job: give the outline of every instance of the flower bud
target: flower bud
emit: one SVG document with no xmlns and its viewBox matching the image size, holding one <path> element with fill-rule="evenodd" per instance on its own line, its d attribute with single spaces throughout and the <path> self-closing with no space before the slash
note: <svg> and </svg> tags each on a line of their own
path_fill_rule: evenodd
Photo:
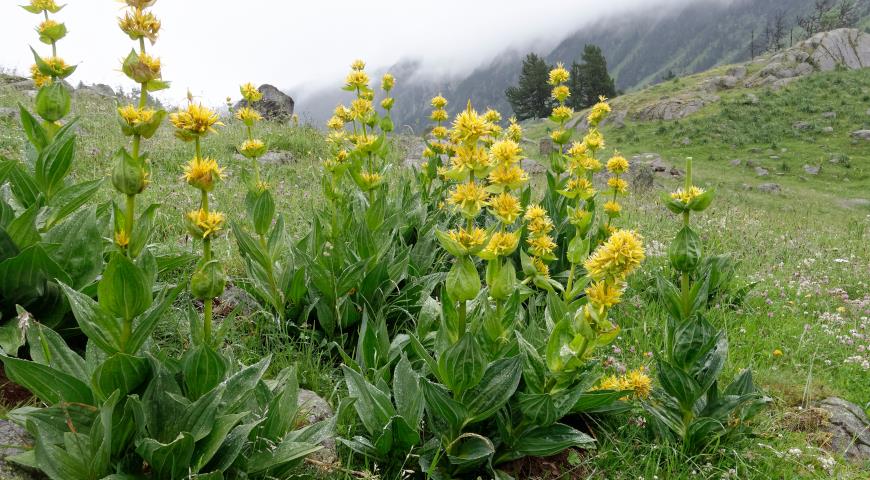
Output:
<svg viewBox="0 0 870 480">
<path fill-rule="evenodd" d="M 476 267 L 470 257 L 458 258 L 448 273 L 446 279 L 446 286 L 449 296 L 456 301 L 465 301 L 474 299 L 480 291 L 481 285 L 480 279 Z"/>
<path fill-rule="evenodd" d="M 513 293 L 516 283 L 516 273 L 515 268 L 511 260 L 507 260 L 503 262 L 499 257 L 494 260 L 489 261 L 486 272 L 486 281 L 489 288 L 490 295 L 493 299 L 500 300 L 506 300 Z"/>
<path fill-rule="evenodd" d="M 64 24 L 49 19 L 42 22 L 37 29 L 40 41 L 49 45 L 60 40 L 67 34 L 67 30 Z"/>
<path fill-rule="evenodd" d="M 247 158 L 251 158 L 252 159 L 261 157 L 262 155 L 266 153 L 267 147 L 263 141 L 256 139 L 244 141 L 242 145 L 238 149 L 241 154 Z"/>
<path fill-rule="evenodd" d="M 668 254 L 670 262 L 674 269 L 681 272 L 690 272 L 696 269 L 701 259 L 702 244 L 699 235 L 686 225 L 679 232 L 669 247 Z"/>
<path fill-rule="evenodd" d="M 115 154 L 114 159 L 115 163 L 112 174 L 112 182 L 115 188 L 120 192 L 127 195 L 135 195 L 140 193 L 146 188 L 148 181 L 148 172 L 144 167 L 144 163 L 132 157 L 122 148 Z"/>
<path fill-rule="evenodd" d="M 202 300 L 211 300 L 220 295 L 224 290 L 226 283 L 226 275 L 221 264 L 216 260 L 212 260 L 198 267 L 191 277 L 190 285 L 191 291 L 195 298 Z"/>
<path fill-rule="evenodd" d="M 122 70 L 124 74 L 137 83 L 144 84 L 161 78 L 161 64 L 159 59 L 146 54 L 137 54 L 134 49 L 129 54 L 122 64 Z"/>
<path fill-rule="evenodd" d="M 36 99 L 36 110 L 40 117 L 49 122 L 57 122 L 69 113 L 71 106 L 71 100 L 69 92 L 62 83 L 57 82 L 41 88 L 37 94 Z"/>
</svg>

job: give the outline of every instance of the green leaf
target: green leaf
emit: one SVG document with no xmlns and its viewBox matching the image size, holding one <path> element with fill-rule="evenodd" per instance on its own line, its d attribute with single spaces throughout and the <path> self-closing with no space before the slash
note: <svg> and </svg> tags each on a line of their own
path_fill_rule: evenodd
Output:
<svg viewBox="0 0 870 480">
<path fill-rule="evenodd" d="M 709 190 L 695 197 L 688 203 L 687 208 L 694 211 L 699 212 L 703 211 L 708 208 L 712 201 L 714 197 L 714 190 Z"/>
<path fill-rule="evenodd" d="M 459 432 L 467 416 L 467 411 L 462 404 L 452 399 L 446 389 L 440 385 L 435 384 L 425 379 L 421 379 L 420 385 L 424 396 L 426 409 L 430 416 L 446 424 L 453 433 Z M 449 432 L 443 432 L 442 436 L 449 436 Z"/>
<path fill-rule="evenodd" d="M 517 452 L 526 456 L 545 457 L 554 455 L 568 448 L 594 448 L 595 440 L 588 435 L 567 425 L 557 423 L 546 427 L 533 428 L 519 438 L 514 447 Z"/>
<path fill-rule="evenodd" d="M 481 464 L 494 454 L 495 448 L 491 440 L 481 435 L 472 433 L 464 433 L 457 438 L 447 447 L 447 456 L 451 464 L 458 466 L 471 466 Z"/>
<path fill-rule="evenodd" d="M 47 228 L 51 229 L 90 200 L 97 192 L 103 184 L 103 178 L 80 183 L 69 186 L 58 191 L 51 199 L 48 206 L 48 213 L 45 224 Z M 97 242 L 91 242 L 93 245 Z"/>
<path fill-rule="evenodd" d="M 14 382 L 25 387 L 44 402 L 53 405 L 63 402 L 78 403 L 94 405 L 94 398 L 88 385 L 73 376 L 53 368 L 33 362 L 9 357 L 1 357 L 4 364 L 7 377 Z"/>
<path fill-rule="evenodd" d="M 38 185 L 31 175 L 23 166 L 16 162 L 14 162 L 12 167 L 8 170 L 7 174 L 12 192 L 17 200 L 21 203 L 24 208 L 30 208 L 36 205 L 41 206 L 41 203 L 44 199 Z"/>
<path fill-rule="evenodd" d="M 84 359 L 68 347 L 66 343 L 59 334 L 41 324 L 34 322 L 29 322 L 26 332 L 27 341 L 30 346 L 30 354 L 32 361 L 53 368 L 70 375 L 84 382 L 89 382 L 89 376 Z"/>
<path fill-rule="evenodd" d="M 226 362 L 222 356 L 207 345 L 199 345 L 186 352 L 182 360 L 182 371 L 187 392 L 187 398 L 195 400 L 211 390 L 224 380 L 227 369 Z"/>
<path fill-rule="evenodd" d="M 383 392 L 369 383 L 357 372 L 342 364 L 342 366 L 349 397 L 357 399 L 353 404 L 361 422 L 370 434 L 374 435 L 384 429 L 396 412 L 388 396 Z"/>
<path fill-rule="evenodd" d="M 292 442 L 285 441 L 280 444 L 274 449 L 258 452 L 250 456 L 247 460 L 247 474 L 254 475 L 266 472 L 271 469 L 300 459 L 323 448 L 318 445 L 313 445 L 308 443 Z"/>
<path fill-rule="evenodd" d="M 447 290 L 452 298 L 458 301 L 465 301 L 474 299 L 480 291 L 481 285 L 480 277 L 474 262 L 471 257 L 464 256 L 457 258 L 447 275 L 445 283 Z"/>
<path fill-rule="evenodd" d="M 68 301 L 79 326 L 84 334 L 102 350 L 107 353 L 111 354 L 121 350 L 121 326 L 117 318 L 106 312 L 101 305 L 88 296 L 71 288 L 65 284 L 61 283 L 61 287 Z"/>
<path fill-rule="evenodd" d="M 148 309 L 152 302 L 151 287 L 143 271 L 123 255 L 116 253 L 112 257 L 108 264 L 98 285 L 98 297 L 100 305 L 110 312 L 128 322 Z"/>
<path fill-rule="evenodd" d="M 156 480 L 175 480 L 187 477 L 194 449 L 194 440 L 192 436 L 186 433 L 181 433 L 174 441 L 164 444 L 150 438 L 146 438 L 137 443 L 136 452 L 149 463 L 152 478 Z"/>
<path fill-rule="evenodd" d="M 250 413 L 242 412 L 237 414 L 232 414 L 220 416 L 215 418 L 213 427 L 206 437 L 196 444 L 192 465 L 196 471 L 201 471 L 204 466 L 213 459 L 215 455 L 227 439 L 229 434 L 238 423 Z"/>
<path fill-rule="evenodd" d="M 696 401 L 702 393 L 697 382 L 686 373 L 665 361 L 658 361 L 659 379 L 664 390 L 679 402 L 683 411 L 690 411 Z"/>
<path fill-rule="evenodd" d="M 478 384 L 482 377 L 486 366 L 486 361 L 483 350 L 472 334 L 464 334 L 459 341 L 445 350 L 438 359 L 438 367 L 445 384 L 456 394 L 460 395 L 470 388 Z"/>
<path fill-rule="evenodd" d="M 117 353 L 107 358 L 93 373 L 93 382 L 95 393 L 105 398 L 117 389 L 124 397 L 132 392 L 144 382 L 150 374 L 151 368 L 147 359 L 133 356 L 122 353 Z"/>
<path fill-rule="evenodd" d="M 271 225 L 275 210 L 275 204 L 271 192 L 267 189 L 262 189 L 256 188 L 247 193 L 245 201 L 249 215 L 253 223 L 255 232 L 262 236 L 267 234 Z"/>
<path fill-rule="evenodd" d="M 6 226 L 5 231 L 15 244 L 18 249 L 22 250 L 34 244 L 41 239 L 36 227 L 36 220 L 40 209 L 38 205 L 34 204 L 22 213 L 21 215 L 16 217 Z"/>
<path fill-rule="evenodd" d="M 102 243 L 94 240 L 100 238 L 100 230 L 97 224 L 96 211 L 95 207 L 79 211 L 69 219 L 51 230 L 45 235 L 44 242 L 58 245 L 51 252 L 51 256 L 68 275 L 73 288 L 80 290 L 94 282 L 103 269 Z"/>
<path fill-rule="evenodd" d="M 681 272 L 690 272 L 695 270 L 701 260 L 702 248 L 701 240 L 698 234 L 688 226 L 684 226 L 679 232 L 670 245 L 668 252 L 669 260 L 674 269 Z"/>
<path fill-rule="evenodd" d="M 517 388 L 522 376 L 522 364 L 520 356 L 496 360 L 487 367 L 483 376 L 477 384 L 463 395 L 462 400 L 470 415 L 466 420 L 466 424 L 482 421 L 490 417 L 510 400 Z"/>
<path fill-rule="evenodd" d="M 29 142 L 35 147 L 37 151 L 41 151 L 49 142 L 49 136 L 42 126 L 40 121 L 33 116 L 24 106 L 23 104 L 19 103 L 20 120 Z"/>
<path fill-rule="evenodd" d="M 238 405 L 246 398 L 251 395 L 254 388 L 259 382 L 268 367 L 271 360 L 271 356 L 266 356 L 261 361 L 242 369 L 231 377 L 226 380 L 226 389 L 223 396 L 224 403 L 230 407 L 226 411 L 237 411 Z"/>
<path fill-rule="evenodd" d="M 419 384 L 420 382 L 419 377 L 404 354 L 396 365 L 393 377 L 393 395 L 398 413 L 410 426 L 415 428 L 420 425 L 423 413 L 423 396 Z"/>
<path fill-rule="evenodd" d="M 49 201 L 63 187 L 66 176 L 70 173 L 75 152 L 75 142 L 76 138 L 73 134 L 60 137 L 55 137 L 54 141 L 40 152 L 35 165 L 35 178 Z"/>
<path fill-rule="evenodd" d="M 23 250 L 15 257 L 0 262 L 0 293 L 6 302 L 17 304 L 27 307 L 34 315 L 46 323 L 50 322 L 49 316 L 57 313 L 61 315 L 67 311 L 66 306 L 61 302 L 54 302 L 51 298 L 57 289 L 57 284 L 49 283 L 53 278 L 65 283 L 71 281 L 62 268 L 50 258 L 41 244 L 36 244 Z"/>
<path fill-rule="evenodd" d="M 157 302 L 152 304 L 150 308 L 141 315 L 135 319 L 131 336 L 126 344 L 126 352 L 135 354 L 148 339 L 160 320 L 164 318 L 164 314 L 173 303 L 178 294 L 184 289 L 184 285 L 179 285 L 169 291 L 162 299 Z"/>
</svg>

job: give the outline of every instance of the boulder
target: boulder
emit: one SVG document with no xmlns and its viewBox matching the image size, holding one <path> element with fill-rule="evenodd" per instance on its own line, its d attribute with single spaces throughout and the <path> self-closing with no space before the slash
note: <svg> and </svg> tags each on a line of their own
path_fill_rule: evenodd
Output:
<svg viewBox="0 0 870 480">
<path fill-rule="evenodd" d="M 540 140 L 538 147 L 539 147 L 539 154 L 543 156 L 548 156 L 554 149 L 554 145 L 553 140 L 547 137 Z"/>
<path fill-rule="evenodd" d="M 830 134 L 834 132 L 834 128 L 830 126 L 827 126 L 822 128 L 822 132 L 825 133 Z"/>
<path fill-rule="evenodd" d="M 754 94 L 750 93 L 748 93 L 744 95 L 743 99 L 743 103 L 747 105 L 756 105 L 760 102 L 759 101 L 758 97 Z"/>
<path fill-rule="evenodd" d="M 43 476 L 33 473 L 11 462 L 6 461 L 7 457 L 18 454 L 23 453 L 32 447 L 32 438 L 24 429 L 17 425 L 6 420 L 0 420 L 0 479 L 9 480 L 35 480 L 43 478 Z"/>
<path fill-rule="evenodd" d="M 655 120 L 674 120 L 683 118 L 698 111 L 706 105 L 719 101 L 719 97 L 715 95 L 710 95 L 694 93 L 692 94 L 664 98 L 654 103 L 641 107 L 632 114 L 632 118 L 636 120 L 646 121 Z"/>
<path fill-rule="evenodd" d="M 818 175 L 820 172 L 821 167 L 806 164 L 803 166 L 803 170 L 809 175 Z"/>
<path fill-rule="evenodd" d="M 862 140 L 866 140 L 870 141 L 870 130 L 858 130 L 851 132 L 850 136 L 853 138 Z"/>
<path fill-rule="evenodd" d="M 859 69 L 870 66 L 870 35 L 856 29 L 843 28 L 819 33 L 800 43 L 796 47 L 809 53 L 812 64 L 822 71 L 830 71 L 840 67 L 851 69 Z"/>
<path fill-rule="evenodd" d="M 792 128 L 796 130 L 808 130 L 812 128 L 812 124 L 806 121 L 800 121 L 793 123 Z"/>
<path fill-rule="evenodd" d="M 731 166 L 736 167 L 738 167 L 742 165 L 742 160 L 740 159 L 734 159 L 729 162 Z"/>
<path fill-rule="evenodd" d="M 293 154 L 288 151 L 270 151 L 259 158 L 260 164 L 267 164 L 282 165 L 292 163 L 294 160 Z"/>
<path fill-rule="evenodd" d="M 635 163 L 631 165 L 629 175 L 629 182 L 632 190 L 639 192 L 643 192 L 653 189 L 655 182 L 655 173 L 651 165 L 644 163 Z"/>
<path fill-rule="evenodd" d="M 736 79 L 742 79 L 746 76 L 747 72 L 747 68 L 744 66 L 735 66 L 727 69 L 726 75 L 733 77 Z"/>
<path fill-rule="evenodd" d="M 775 183 L 763 183 L 758 185 L 757 189 L 762 192 L 767 193 L 780 193 L 781 189 L 780 185 Z"/>
<path fill-rule="evenodd" d="M 521 162 L 521 168 L 527 172 L 531 174 L 542 173 L 546 172 L 546 167 L 542 165 L 538 162 L 532 159 L 523 159 Z"/>
<path fill-rule="evenodd" d="M 253 104 L 253 108 L 259 112 L 265 119 L 276 121 L 287 121 L 293 116 L 295 105 L 295 101 L 288 95 L 282 92 L 277 88 L 268 84 L 263 84 L 258 89 L 263 95 L 261 100 Z M 234 110 L 248 105 L 247 102 L 243 100 L 234 105 Z"/>
<path fill-rule="evenodd" d="M 755 166 L 755 171 L 756 175 L 760 177 L 764 177 L 769 175 L 769 171 L 763 167 L 757 166 L 756 168 Z"/>
<path fill-rule="evenodd" d="M 840 202 L 843 207 L 850 208 L 870 208 L 870 199 L 860 198 L 853 198 L 849 199 L 845 199 Z"/>
<path fill-rule="evenodd" d="M 823 112 L 821 115 L 821 117 L 827 119 L 831 119 L 836 118 L 837 115 L 836 112 L 832 111 L 827 111 L 829 112 Z"/>
<path fill-rule="evenodd" d="M 832 397 L 822 400 L 819 406 L 828 411 L 830 415 L 828 429 L 831 436 L 829 446 L 831 450 L 841 454 L 847 459 L 857 462 L 864 462 L 870 460 L 870 421 L 859 406 L 840 398 Z"/>
<path fill-rule="evenodd" d="M 327 401 L 310 390 L 300 389 L 297 401 L 303 415 L 303 426 L 311 425 L 320 421 L 329 419 L 334 416 L 334 411 Z M 311 455 L 313 459 L 326 465 L 330 465 L 336 463 L 338 459 L 336 450 L 335 438 L 331 436 L 321 443 L 322 449 Z"/>
</svg>

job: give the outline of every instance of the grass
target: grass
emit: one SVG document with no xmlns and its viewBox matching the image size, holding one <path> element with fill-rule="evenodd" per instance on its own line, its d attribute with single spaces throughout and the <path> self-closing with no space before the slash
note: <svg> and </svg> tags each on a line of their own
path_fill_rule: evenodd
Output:
<svg viewBox="0 0 870 480">
<path fill-rule="evenodd" d="M 710 310 L 710 320 L 726 329 L 731 347 L 725 377 L 751 366 L 757 382 L 774 401 L 757 422 L 758 437 L 706 457 L 687 459 L 681 452 L 654 443 L 642 427 L 640 412 L 619 419 L 597 418 L 598 450 L 568 455 L 550 478 L 638 479 L 729 478 L 866 478 L 869 465 L 854 465 L 819 450 L 820 433 L 797 428 L 789 420 L 823 397 L 837 395 L 870 409 L 870 320 L 870 210 L 847 200 L 870 197 L 870 142 L 854 142 L 848 132 L 870 126 L 870 78 L 862 71 L 816 74 L 778 91 L 754 90 L 758 104 L 745 102 L 745 89 L 721 94 L 722 100 L 681 121 L 629 123 L 624 128 L 605 127 L 608 146 L 628 155 L 653 151 L 679 166 L 686 155 L 694 157 L 697 183 L 718 193 L 712 208 L 695 218 L 709 253 L 729 253 L 740 262 L 740 279 L 759 283 L 740 306 L 718 305 Z M 652 272 L 666 265 L 663 249 L 678 228 L 676 219 L 657 203 L 657 191 L 634 192 L 627 200 L 620 225 L 638 229 L 645 236 L 649 258 L 615 317 L 624 330 L 607 357 L 606 368 L 613 371 L 653 365 L 662 343 L 664 313 L 651 300 Z M 249 362 L 271 352 L 275 369 L 298 363 L 303 386 L 318 392 L 336 406 L 343 393 L 334 355 L 316 339 L 290 336 L 270 319 L 255 312 L 232 320 L 229 347 L 240 361 Z M 273 149 L 292 153 L 293 162 L 263 167 L 292 235 L 301 235 L 319 199 L 319 159 L 326 149 L 321 135 L 311 128 L 265 123 L 260 130 Z M 179 179 L 192 148 L 174 138 L 166 125 L 144 146 L 153 161 L 152 184 L 141 198 L 143 203 L 160 202 L 158 240 L 189 249 L 180 217 L 196 204 L 194 192 Z M 105 177 L 111 166 L 111 153 L 126 142 L 115 126 L 113 103 L 103 98 L 79 95 L 74 100 L 75 112 L 81 119 L 75 176 L 82 180 Z M 233 219 L 243 218 L 243 187 L 238 173 L 244 162 L 233 157 L 234 148 L 243 138 L 242 127 L 230 123 L 204 142 L 204 151 L 227 169 L 227 180 L 214 191 L 215 205 Z M 158 342 L 165 349 L 180 348 L 178 339 L 186 337 L 185 305 L 190 301 L 184 298 L 160 328 Z M 628 96 L 622 102 L 646 102 L 696 86 L 708 73 L 668 82 Z M 0 120 L 0 155 L 21 159 L 24 140 L 16 121 Z M 241 262 L 229 238 L 217 241 L 216 250 L 234 276 L 241 273 Z M 0 87 L 0 107 L 30 100 Z M 782 194 L 773 195 L 746 188 L 771 181 L 782 185 Z M 546 122 L 527 127 L 526 135 L 534 140 L 546 134 Z M 759 178 L 745 165 L 748 160 L 771 171 L 769 177 Z M 678 180 L 659 177 L 656 191 L 676 188 Z M 366 470 L 360 460 L 342 456 L 347 468 Z M 804 164 L 823 167 L 819 176 L 806 175 Z M 100 202 L 113 198 L 108 184 L 101 192 Z M 811 124 L 803 131 L 791 127 L 800 120 Z M 836 119 L 822 118 L 826 111 L 837 112 Z M 731 166 L 731 159 L 741 159 L 744 166 Z M 822 132 L 824 126 L 833 126 L 833 134 Z"/>
</svg>

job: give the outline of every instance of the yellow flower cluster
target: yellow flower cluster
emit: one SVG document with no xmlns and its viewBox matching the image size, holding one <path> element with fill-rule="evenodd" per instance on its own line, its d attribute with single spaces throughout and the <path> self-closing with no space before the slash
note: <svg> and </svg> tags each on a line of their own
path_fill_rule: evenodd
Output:
<svg viewBox="0 0 870 480">
<path fill-rule="evenodd" d="M 644 249 L 641 236 L 632 230 L 618 230 L 609 237 L 605 243 L 597 248 L 584 262 L 584 266 L 589 276 L 595 280 L 601 280 L 622 281 L 639 266 L 645 257 Z"/>
<path fill-rule="evenodd" d="M 679 201 L 685 204 L 689 204 L 693 199 L 705 193 L 705 190 L 701 188 L 695 186 L 691 186 L 688 190 L 681 188 L 670 194 L 671 198 L 675 200 Z"/>
<path fill-rule="evenodd" d="M 612 193 L 612 198 L 604 204 L 604 210 L 608 217 L 608 227 L 612 218 L 618 217 L 622 209 L 621 205 L 617 201 L 618 196 L 627 194 L 628 190 L 628 182 L 620 177 L 627 172 L 629 168 L 629 163 L 623 156 L 616 154 L 608 160 L 606 167 L 607 171 L 612 175 L 608 180 L 608 186 Z"/>
<path fill-rule="evenodd" d="M 223 169 L 219 167 L 216 161 L 211 158 L 205 158 L 195 157 L 188 162 L 184 169 L 184 178 L 187 183 L 201 190 L 210 191 L 213 189 L 215 181 L 223 180 Z"/>
<path fill-rule="evenodd" d="M 146 37 L 153 45 L 155 43 L 162 23 L 151 13 L 145 11 L 140 7 L 133 7 L 131 11 L 126 12 L 118 21 L 120 29 L 125 33 L 133 40 L 138 40 Z"/>
<path fill-rule="evenodd" d="M 253 83 L 248 82 L 240 86 L 240 91 L 243 97 L 248 103 L 249 105 L 258 102 L 262 99 L 263 95 L 257 88 Z"/>
<path fill-rule="evenodd" d="M 199 239 L 207 240 L 213 238 L 219 234 L 224 227 L 225 219 L 224 214 L 220 212 L 211 212 L 201 208 L 201 209 L 191 211 L 187 213 L 186 217 L 188 230 L 191 235 Z"/>
<path fill-rule="evenodd" d="M 190 141 L 215 132 L 214 126 L 223 126 L 217 114 L 208 108 L 199 104 L 190 103 L 185 109 L 180 109 L 176 112 L 170 115 L 170 121 L 176 129 L 176 136 L 183 141 Z"/>
<path fill-rule="evenodd" d="M 550 260 L 554 258 L 553 254 L 557 245 L 549 233 L 554 229 L 554 225 L 546 210 L 538 204 L 528 206 L 525 213 L 526 228 L 529 233 L 527 240 L 527 244 L 531 255 L 543 261 Z"/>
<path fill-rule="evenodd" d="M 568 87 L 564 85 L 570 78 L 570 74 L 560 62 L 556 67 L 549 72 L 549 77 L 548 82 L 553 87 L 551 97 L 556 100 L 557 105 L 553 108 L 550 119 L 558 124 L 558 127 L 550 133 L 551 140 L 558 146 L 559 154 L 563 151 L 563 146 L 569 141 L 571 132 L 566 130 L 565 125 L 568 120 L 574 115 L 573 109 L 566 105 L 566 101 L 570 94 Z"/>
<path fill-rule="evenodd" d="M 611 375 L 602 379 L 597 387 L 593 388 L 593 390 L 631 391 L 636 398 L 646 398 L 650 395 L 652 388 L 652 381 L 642 368 L 632 370 L 621 376 Z"/>
<path fill-rule="evenodd" d="M 457 207 L 466 218 L 472 219 L 477 216 L 481 209 L 487 205 L 488 198 L 488 194 L 485 188 L 472 180 L 465 183 L 457 184 L 451 192 L 449 199 L 449 203 Z"/>
</svg>

